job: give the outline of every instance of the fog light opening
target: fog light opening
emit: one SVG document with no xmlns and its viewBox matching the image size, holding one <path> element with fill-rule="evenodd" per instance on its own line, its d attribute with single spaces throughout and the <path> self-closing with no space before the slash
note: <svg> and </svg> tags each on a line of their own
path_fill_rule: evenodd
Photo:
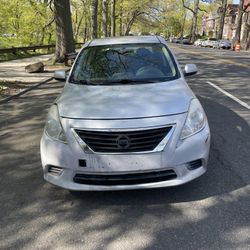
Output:
<svg viewBox="0 0 250 250">
<path fill-rule="evenodd" d="M 187 163 L 187 168 L 190 170 L 194 170 L 202 166 L 202 160 L 200 159 L 196 159 L 198 160 L 191 161 Z"/>
<path fill-rule="evenodd" d="M 60 176 L 63 172 L 63 168 L 51 165 L 48 165 L 47 170 L 48 168 L 48 173 L 53 175 Z"/>
</svg>

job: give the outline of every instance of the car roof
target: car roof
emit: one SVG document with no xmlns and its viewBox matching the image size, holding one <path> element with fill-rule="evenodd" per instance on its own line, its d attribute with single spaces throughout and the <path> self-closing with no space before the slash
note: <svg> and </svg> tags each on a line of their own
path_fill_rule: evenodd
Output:
<svg viewBox="0 0 250 250">
<path fill-rule="evenodd" d="M 124 44 L 134 44 L 143 43 L 141 44 L 150 43 L 161 43 L 161 38 L 157 36 L 123 36 L 119 37 L 111 37 L 99 39 L 95 39 L 89 42 L 88 46 L 97 46 L 105 45 Z"/>
</svg>

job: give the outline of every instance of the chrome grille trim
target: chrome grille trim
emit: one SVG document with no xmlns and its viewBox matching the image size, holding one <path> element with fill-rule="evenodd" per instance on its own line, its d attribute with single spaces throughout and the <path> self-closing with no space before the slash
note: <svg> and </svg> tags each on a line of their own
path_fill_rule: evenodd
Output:
<svg viewBox="0 0 250 250">
<path fill-rule="evenodd" d="M 100 129 L 92 128 L 94 129 L 88 128 L 71 128 L 72 132 L 74 136 L 85 153 L 106 154 L 142 154 L 147 153 L 158 152 L 162 151 L 168 142 L 174 131 L 176 124 L 168 124 L 166 125 L 165 125 L 154 127 L 139 128 L 113 129 Z M 150 130 L 165 129 L 170 129 L 167 131 L 165 136 L 160 140 L 158 144 L 157 143 L 154 149 L 153 149 L 141 151 L 132 151 L 108 152 L 101 152 L 93 150 L 88 144 L 88 143 L 83 140 L 78 133 L 80 130 L 85 131 L 95 132 L 112 133 L 112 132 L 121 134 L 130 132 L 133 133 L 142 133 L 146 131 L 146 133 Z M 101 141 L 96 143 L 102 145 Z M 154 135 L 151 137 L 154 138 Z M 137 143 L 139 142 L 134 142 Z"/>
</svg>

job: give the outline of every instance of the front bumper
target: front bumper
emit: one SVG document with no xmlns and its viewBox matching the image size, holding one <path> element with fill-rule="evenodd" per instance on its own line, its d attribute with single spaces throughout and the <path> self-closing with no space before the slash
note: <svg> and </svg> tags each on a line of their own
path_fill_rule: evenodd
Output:
<svg viewBox="0 0 250 250">
<path fill-rule="evenodd" d="M 105 154 L 85 153 L 72 135 L 67 135 L 68 144 L 64 144 L 54 140 L 49 137 L 44 133 L 41 140 L 41 157 L 44 175 L 45 180 L 53 184 L 69 190 L 99 190 L 97 191 L 139 189 L 164 187 L 181 185 L 195 179 L 205 173 L 208 159 L 210 144 L 210 133 L 208 123 L 202 131 L 180 142 L 179 137 L 182 126 L 185 120 L 185 116 L 181 115 L 176 115 L 176 127 L 174 132 L 168 142 L 163 151 L 159 152 L 130 154 Z M 105 176 L 116 175 L 122 176 L 122 175 L 146 173 L 152 173 L 167 170 L 173 170 L 176 175 L 175 177 L 164 181 L 160 179 L 155 179 L 155 181 L 147 183 L 125 184 L 106 185 L 84 184 L 77 183 L 74 178 L 77 174 L 96 175 L 96 174 Z M 201 165 L 193 170 L 188 169 L 188 162 L 201 159 Z M 60 174 L 51 173 L 48 171 L 51 166 L 62 168 Z M 79 164 L 79 160 L 84 160 L 87 166 L 81 167 Z M 71 122 L 65 121 L 64 127 L 72 127 Z M 169 124 L 169 121 L 164 121 L 164 124 Z M 162 124 L 163 120 L 158 122 Z M 77 127 L 76 123 L 73 127 Z M 104 127 L 108 124 L 103 124 Z M 135 125 L 131 124 L 132 128 Z M 65 130 L 70 132 L 70 129 Z"/>
</svg>

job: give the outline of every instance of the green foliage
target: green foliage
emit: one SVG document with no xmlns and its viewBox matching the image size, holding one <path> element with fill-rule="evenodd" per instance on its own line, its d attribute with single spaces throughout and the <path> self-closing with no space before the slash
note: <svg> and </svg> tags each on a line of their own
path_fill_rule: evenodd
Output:
<svg viewBox="0 0 250 250">
<path fill-rule="evenodd" d="M 173 17 L 170 17 L 169 21 L 169 25 L 172 29 L 172 33 L 176 36 L 181 32 L 181 25 L 182 27 L 181 22 L 177 17 L 171 16 Z"/>
<path fill-rule="evenodd" d="M 122 33 L 129 31 L 135 34 L 163 34 L 166 36 L 180 36 L 181 33 L 185 36 L 190 34 L 192 19 L 192 13 L 182 6 L 182 1 L 170 0 L 116 0 L 116 34 L 119 35 L 120 19 L 122 22 Z M 16 46 L 14 47 L 43 44 L 55 43 L 55 25 L 53 21 L 53 13 L 48 5 L 50 1 L 42 0 L 0 0 L 0 48 Z M 91 38 L 91 0 L 71 0 L 71 11 L 73 26 L 74 38 L 76 42 L 83 42 Z M 98 17 L 98 37 L 103 36 L 103 13 L 102 0 L 99 0 Z M 200 7 L 209 11 L 214 11 L 218 6 L 215 1 L 212 5 L 200 2 Z M 108 29 L 110 35 L 111 15 L 111 0 L 109 0 Z M 205 12 L 199 12 L 198 25 L 198 31 L 202 26 L 202 16 Z M 184 0 L 192 9 L 194 0 Z"/>
<path fill-rule="evenodd" d="M 52 17 L 52 13 L 47 5 L 41 1 L 31 0 L 0 0 L 0 7 L 1 5 L 0 14 L 0 47 L 22 46 L 29 45 L 46 44 L 49 42 L 54 42 L 54 27 L 50 25 L 46 27 L 48 23 Z"/>
</svg>

